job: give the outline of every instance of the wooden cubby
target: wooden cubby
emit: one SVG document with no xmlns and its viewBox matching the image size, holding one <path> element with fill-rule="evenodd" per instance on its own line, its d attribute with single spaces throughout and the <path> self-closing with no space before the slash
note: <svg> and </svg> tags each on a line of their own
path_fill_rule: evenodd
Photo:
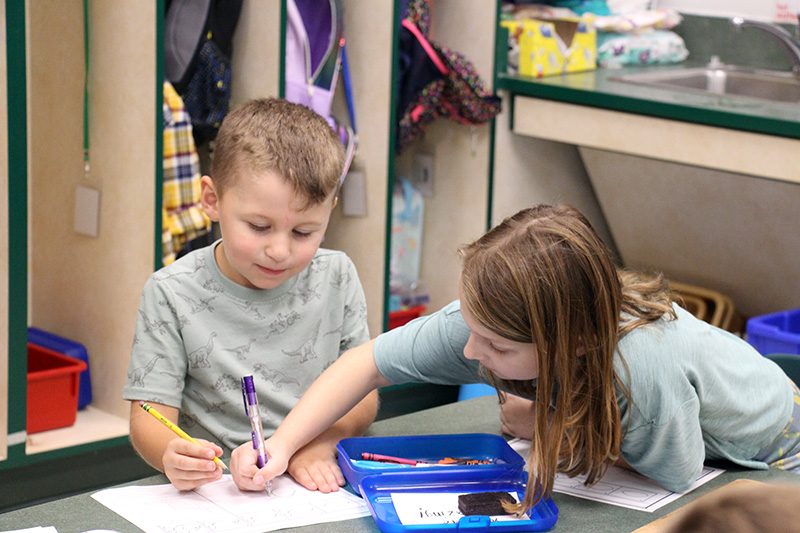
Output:
<svg viewBox="0 0 800 533">
<path fill-rule="evenodd" d="M 7 390 L 6 459 L 0 469 L 78 452 L 93 444 L 127 443 L 127 404 L 119 396 L 124 383 L 141 285 L 153 270 L 156 261 L 157 183 L 160 161 L 156 156 L 159 128 L 156 47 L 156 3 L 135 6 L 122 2 L 93 2 L 89 4 L 89 68 L 88 72 L 90 172 L 84 172 L 83 144 L 84 90 L 84 3 L 80 0 L 67 0 L 54 9 L 48 3 L 28 2 L 23 7 L 7 5 L 18 19 L 8 21 L 6 45 L 9 57 L 25 58 L 6 69 L 16 91 L 8 97 L 9 108 L 27 104 L 27 113 L 16 113 L 8 120 L 10 136 L 23 136 L 27 142 L 26 156 L 12 152 L 7 165 L 12 182 L 4 190 L 15 188 L 8 201 L 10 239 L 25 235 L 25 247 L 11 245 L 6 262 L 11 273 L 9 291 L 24 291 L 24 298 L 8 297 L 8 341 Z M 79 413 L 75 426 L 25 436 L 26 335 L 29 324 L 84 344 L 90 356 L 93 402 Z M 79 185 L 100 191 L 99 234 L 94 238 L 74 232 L 75 191 Z"/>
</svg>

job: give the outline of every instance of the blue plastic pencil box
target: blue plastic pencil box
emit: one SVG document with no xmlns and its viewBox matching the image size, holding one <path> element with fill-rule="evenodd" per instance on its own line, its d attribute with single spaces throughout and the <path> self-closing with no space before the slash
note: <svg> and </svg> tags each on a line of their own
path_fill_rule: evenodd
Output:
<svg viewBox="0 0 800 533">
<path fill-rule="evenodd" d="M 543 500 L 532 509 L 526 519 L 510 521 L 494 521 L 487 516 L 463 516 L 453 523 L 403 525 L 392 500 L 392 494 L 437 493 L 511 492 L 521 500 L 524 496 L 528 473 L 524 471 L 525 461 L 501 436 L 488 434 L 455 434 L 393 437 L 364 437 L 344 439 L 337 445 L 339 465 L 348 482 L 365 500 L 380 530 L 385 533 L 402 533 L 447 532 L 467 529 L 472 532 L 493 532 L 546 531 L 554 526 L 558 517 L 558 509 L 550 498 Z M 434 463 L 446 458 L 487 461 L 491 464 L 441 465 L 436 464 L 411 466 L 361 460 L 362 452 L 405 458 Z"/>
</svg>

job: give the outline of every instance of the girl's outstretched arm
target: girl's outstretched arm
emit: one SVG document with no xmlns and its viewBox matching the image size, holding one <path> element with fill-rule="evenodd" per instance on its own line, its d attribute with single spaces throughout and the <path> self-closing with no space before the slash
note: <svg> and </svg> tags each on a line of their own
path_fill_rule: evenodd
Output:
<svg viewBox="0 0 800 533">
<path fill-rule="evenodd" d="M 268 464 L 254 475 L 253 482 L 257 485 L 261 485 L 286 471 L 289 459 L 298 450 L 332 425 L 375 389 L 392 384 L 379 371 L 375 363 L 373 354 L 374 340 L 346 352 L 315 381 L 272 436 L 265 441 L 269 459 Z"/>
</svg>

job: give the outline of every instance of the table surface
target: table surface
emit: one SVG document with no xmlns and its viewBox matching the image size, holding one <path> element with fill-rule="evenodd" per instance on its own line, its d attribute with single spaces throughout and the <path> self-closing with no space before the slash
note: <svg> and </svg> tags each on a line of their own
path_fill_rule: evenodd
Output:
<svg viewBox="0 0 800 533">
<path fill-rule="evenodd" d="M 736 479 L 750 479 L 768 482 L 783 482 L 800 484 L 800 476 L 776 469 L 764 471 L 746 470 L 731 464 L 725 464 L 726 472 L 688 494 L 652 513 L 633 510 L 555 493 L 552 498 L 559 509 L 559 519 L 552 531 L 557 533 L 578 531 L 609 532 L 631 532 L 712 491 Z M 373 423 L 367 435 L 378 436 L 471 433 L 500 434 L 499 411 L 496 396 L 487 396 L 442 406 Z M 79 533 L 95 529 L 113 530 L 122 533 L 136 533 L 142 531 L 93 499 L 90 491 L 86 493 L 6 513 L 0 515 L 0 532 L 42 526 L 54 526 L 59 533 Z M 311 533 L 375 533 L 379 531 L 371 516 L 358 519 L 293 528 L 284 531 Z M 162 475 L 155 475 L 126 485 L 164 484 L 169 481 Z"/>
</svg>

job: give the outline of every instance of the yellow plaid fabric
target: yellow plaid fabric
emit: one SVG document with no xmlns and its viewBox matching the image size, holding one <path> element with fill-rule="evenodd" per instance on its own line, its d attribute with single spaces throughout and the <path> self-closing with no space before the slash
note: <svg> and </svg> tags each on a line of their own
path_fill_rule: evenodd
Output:
<svg viewBox="0 0 800 533">
<path fill-rule="evenodd" d="M 203 235 L 210 230 L 211 224 L 200 203 L 200 180 L 199 161 L 192 133 L 191 119 L 180 96 L 169 82 L 164 82 L 164 99 L 163 108 L 164 120 L 163 143 L 163 189 L 162 232 L 163 264 L 167 265 L 174 260 L 187 241 Z"/>
</svg>

